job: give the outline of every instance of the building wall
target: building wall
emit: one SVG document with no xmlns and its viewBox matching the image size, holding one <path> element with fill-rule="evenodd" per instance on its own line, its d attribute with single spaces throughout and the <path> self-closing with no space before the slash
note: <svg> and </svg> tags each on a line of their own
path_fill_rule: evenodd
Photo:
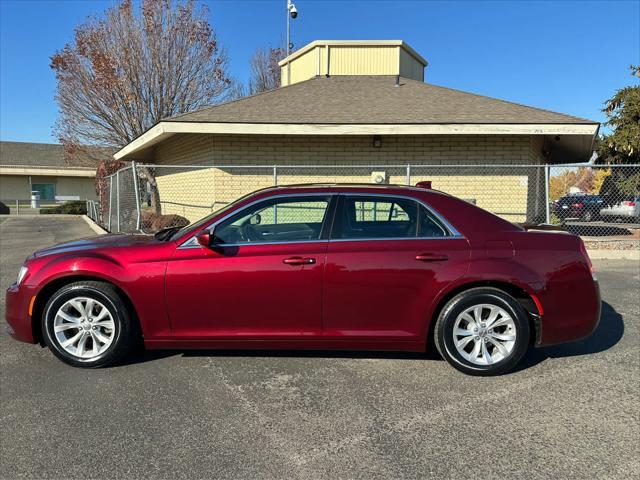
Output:
<svg viewBox="0 0 640 480">
<path fill-rule="evenodd" d="M 0 175 L 0 200 L 25 200 L 29 198 L 29 184 L 28 177 L 24 176 Z"/>
<path fill-rule="evenodd" d="M 218 164 L 219 168 L 159 167 L 156 173 L 164 213 L 175 213 L 194 220 L 243 195 L 274 184 L 273 165 L 277 165 L 277 183 L 281 185 L 304 183 L 371 183 L 373 173 L 383 173 L 386 183 L 405 184 L 407 171 L 406 164 L 412 164 L 410 180 L 412 184 L 422 180 L 431 180 L 434 188 L 474 201 L 478 205 L 514 221 L 530 219 L 541 211 L 539 194 L 544 177 L 542 169 L 517 166 L 540 164 L 540 156 L 536 140 L 528 136 L 408 136 L 382 137 L 382 148 L 374 148 L 372 136 L 273 136 L 180 134 L 173 136 L 155 148 L 155 162 L 159 165 L 206 166 Z M 464 165 L 468 167 L 434 167 L 443 165 Z M 300 164 L 314 168 L 299 168 Z"/>
<path fill-rule="evenodd" d="M 30 184 L 54 184 L 56 196 L 79 196 L 81 200 L 88 199 L 96 199 L 95 187 L 93 178 L 84 177 L 40 176 L 31 176 L 31 183 L 28 175 L 0 175 L 0 200 L 30 200 L 31 190 Z"/>
<path fill-rule="evenodd" d="M 424 66 L 412 55 L 408 51 L 404 49 L 399 49 L 400 61 L 400 70 L 399 74 L 404 77 L 413 79 L 421 81 L 424 81 Z"/>
<path fill-rule="evenodd" d="M 96 200 L 95 183 L 95 178 L 57 177 L 56 182 L 56 195 L 61 196 L 79 196 L 81 200 L 87 199 L 92 200 Z"/>
</svg>

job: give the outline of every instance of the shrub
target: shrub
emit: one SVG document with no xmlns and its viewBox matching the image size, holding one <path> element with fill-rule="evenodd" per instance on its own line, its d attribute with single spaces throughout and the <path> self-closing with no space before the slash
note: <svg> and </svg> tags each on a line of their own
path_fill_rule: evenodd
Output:
<svg viewBox="0 0 640 480">
<path fill-rule="evenodd" d="M 169 227 L 175 226 L 182 227 L 188 225 L 190 222 L 185 218 L 176 214 L 162 215 L 146 211 L 142 213 L 141 221 L 143 230 L 148 231 L 157 231 Z"/>
<path fill-rule="evenodd" d="M 51 208 L 43 209 L 39 212 L 42 214 L 59 214 L 80 215 L 84 215 L 87 213 L 85 201 L 68 201 L 61 205 Z"/>
</svg>

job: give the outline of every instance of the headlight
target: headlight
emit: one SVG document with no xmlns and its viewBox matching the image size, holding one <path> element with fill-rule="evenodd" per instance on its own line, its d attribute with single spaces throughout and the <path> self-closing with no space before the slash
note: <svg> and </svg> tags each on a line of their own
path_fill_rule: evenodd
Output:
<svg viewBox="0 0 640 480">
<path fill-rule="evenodd" d="M 18 285 L 19 286 L 25 277 L 28 271 L 28 269 L 26 266 L 22 266 L 19 271 L 17 278 L 16 285 Z"/>
</svg>

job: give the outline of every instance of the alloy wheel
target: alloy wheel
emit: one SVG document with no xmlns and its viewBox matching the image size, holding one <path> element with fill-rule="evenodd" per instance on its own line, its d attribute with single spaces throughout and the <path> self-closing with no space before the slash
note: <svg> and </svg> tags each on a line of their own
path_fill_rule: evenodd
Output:
<svg viewBox="0 0 640 480">
<path fill-rule="evenodd" d="M 111 314 L 104 304 L 92 298 L 84 297 L 75 297 L 65 302 L 58 310 L 54 318 L 53 327 L 55 338 L 60 347 L 73 356 L 86 360 L 91 359 L 103 354 L 112 344 L 115 334 L 115 323 Z"/>
<path fill-rule="evenodd" d="M 453 330 L 453 340 L 458 353 L 465 359 L 475 365 L 485 366 L 494 364 L 508 357 L 512 352 L 515 346 L 517 332 L 515 323 L 511 315 L 501 307 L 491 304 L 479 304 L 467 308 L 457 316 Z"/>
</svg>

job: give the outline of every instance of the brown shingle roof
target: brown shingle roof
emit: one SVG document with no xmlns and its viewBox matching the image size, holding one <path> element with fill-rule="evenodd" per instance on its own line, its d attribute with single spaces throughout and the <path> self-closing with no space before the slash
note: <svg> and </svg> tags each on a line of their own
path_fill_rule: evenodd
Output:
<svg viewBox="0 0 640 480">
<path fill-rule="evenodd" d="M 91 154 L 83 153 L 77 153 L 65 159 L 64 149 L 62 145 L 56 144 L 21 142 L 7 141 L 0 141 L 0 165 L 51 167 L 65 168 L 86 167 L 96 168 L 98 164 L 101 160 L 112 160 L 112 150 L 99 147 L 84 147 L 91 149 Z"/>
<path fill-rule="evenodd" d="M 395 87 L 395 76 L 334 76 L 330 77 L 319 77 L 238 100 L 177 116 L 166 120 L 180 122 L 331 124 L 457 124 L 598 124 L 594 121 L 429 84 L 405 78 L 400 78 L 400 87 Z"/>
</svg>

